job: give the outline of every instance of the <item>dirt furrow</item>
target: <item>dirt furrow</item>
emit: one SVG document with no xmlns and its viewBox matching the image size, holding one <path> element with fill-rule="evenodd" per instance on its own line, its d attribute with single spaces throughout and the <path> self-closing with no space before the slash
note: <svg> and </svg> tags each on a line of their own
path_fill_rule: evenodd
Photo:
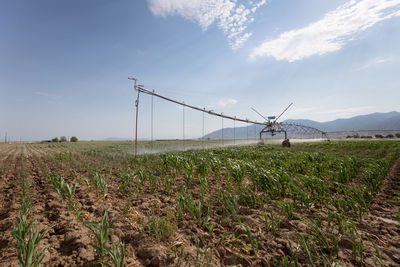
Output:
<svg viewBox="0 0 400 267">
<path fill-rule="evenodd" d="M 97 194 L 82 181 L 82 177 L 87 177 L 88 173 L 85 171 L 80 171 L 76 169 L 71 162 L 60 162 L 58 159 L 56 163 L 46 158 L 42 158 L 43 161 L 49 169 L 49 173 L 58 173 L 62 174 L 66 181 L 70 183 L 78 184 L 78 180 L 81 180 L 76 190 L 75 197 L 75 202 L 77 206 L 77 209 L 81 210 L 81 220 L 87 222 L 92 221 L 99 222 L 105 211 L 107 209 L 113 218 L 112 228 L 110 232 L 113 241 L 123 240 L 127 245 L 128 255 L 126 260 L 127 266 L 144 266 L 137 258 L 135 248 L 137 244 L 146 244 L 140 239 L 144 237 L 138 234 L 138 223 L 140 219 L 136 215 L 128 216 L 123 214 L 123 210 L 126 209 L 126 205 L 125 201 L 121 201 L 121 194 L 110 185 L 109 190 L 110 190 L 105 199 Z M 94 251 L 91 251 L 92 256 L 87 255 L 88 259 L 92 259 L 95 255 Z M 136 214 L 132 206 L 130 214 Z M 95 242 L 92 240 L 88 242 Z"/>
<path fill-rule="evenodd" d="M 363 218 L 363 222 L 358 226 L 362 235 L 371 240 L 377 247 L 386 266 L 400 266 L 400 158 L 391 169 L 383 184 L 382 190 L 375 198 L 373 202 L 370 206 L 370 212 Z"/>
<path fill-rule="evenodd" d="M 45 152 L 43 146 L 40 146 L 40 149 L 39 146 L 40 145 L 34 144 L 36 145 L 32 144 L 28 144 L 28 147 L 27 147 L 30 151 L 38 156 L 43 157 L 41 156 L 46 156 L 47 154 L 47 152 Z"/>
<path fill-rule="evenodd" d="M 4 164 L 7 164 L 7 160 L 12 153 L 16 151 L 18 147 L 16 146 L 12 146 L 14 147 L 11 147 L 7 150 L 6 150 L 4 155 L 0 158 L 0 176 L 4 170 L 7 166 Z"/>
<path fill-rule="evenodd" d="M 12 238 L 11 233 L 15 219 L 18 214 L 20 192 L 21 188 L 20 186 L 21 160 L 21 147 L 17 146 L 16 149 L 17 150 L 13 157 L 10 161 L 5 172 L 1 175 L 0 184 L 0 266 L 13 266 L 18 265 L 16 251 L 12 246 Z"/>
<path fill-rule="evenodd" d="M 27 171 L 31 184 L 30 190 L 33 201 L 31 214 L 33 218 L 37 218 L 37 223 L 40 230 L 53 226 L 43 243 L 49 243 L 50 247 L 44 260 L 43 264 L 47 266 L 94 266 L 94 253 L 93 248 L 88 245 L 91 241 L 89 231 L 84 227 L 82 223 L 78 221 L 73 210 L 70 210 L 66 202 L 62 200 L 60 196 L 56 193 L 47 179 L 39 164 L 32 156 L 28 156 L 26 160 L 26 165 Z"/>
</svg>

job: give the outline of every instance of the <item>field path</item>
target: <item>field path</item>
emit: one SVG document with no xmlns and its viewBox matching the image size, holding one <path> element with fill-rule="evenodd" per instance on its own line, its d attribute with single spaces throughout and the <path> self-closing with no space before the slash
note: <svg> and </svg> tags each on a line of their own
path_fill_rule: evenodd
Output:
<svg viewBox="0 0 400 267">
<path fill-rule="evenodd" d="M 383 183 L 382 189 L 370 206 L 370 212 L 363 217 L 363 221 L 358 226 L 360 233 L 375 244 L 379 251 L 386 266 L 400 266 L 400 183 L 400 158 L 391 169 Z"/>
<path fill-rule="evenodd" d="M 8 163 L 4 163 L 5 159 L 3 160 L 3 164 L 7 164 L 3 172 L 0 176 L 0 266 L 13 266 L 14 263 L 17 264 L 16 250 L 12 246 L 12 238 L 11 233 L 15 219 L 18 215 L 19 201 L 21 187 L 20 186 L 21 160 L 22 147 L 18 145 L 11 149 L 7 155 L 7 156 L 14 152 L 15 153 Z"/>
</svg>

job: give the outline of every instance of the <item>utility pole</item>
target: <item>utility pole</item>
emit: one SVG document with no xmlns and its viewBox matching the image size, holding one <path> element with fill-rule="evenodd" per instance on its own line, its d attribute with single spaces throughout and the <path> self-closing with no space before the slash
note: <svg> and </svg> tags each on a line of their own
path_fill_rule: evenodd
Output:
<svg viewBox="0 0 400 267">
<path fill-rule="evenodd" d="M 5 143 L 7 143 L 7 131 L 5 134 Z"/>
<path fill-rule="evenodd" d="M 151 152 L 153 152 L 153 143 L 154 139 L 153 132 L 153 109 L 154 105 L 153 104 L 153 100 L 154 96 L 152 94 L 151 99 Z M 154 94 L 154 89 L 153 92 Z"/>
<path fill-rule="evenodd" d="M 134 144 L 135 152 L 135 158 L 137 155 L 137 145 L 138 121 L 138 115 L 139 99 L 140 91 L 138 90 L 137 79 L 135 78 L 128 78 L 129 80 L 133 80 L 134 82 L 134 90 L 138 92 L 137 94 L 137 98 L 135 102 L 136 112 L 135 135 L 135 140 Z"/>
<path fill-rule="evenodd" d="M 234 126 L 234 146 L 236 143 L 236 117 L 235 115 Z"/>
<path fill-rule="evenodd" d="M 185 151 L 185 106 L 182 106 L 183 116 L 183 148 Z M 183 102 L 182 102 L 183 104 L 185 103 Z"/>
<path fill-rule="evenodd" d="M 222 146 L 224 146 L 224 122 L 223 124 L 224 120 L 224 117 L 222 117 L 222 134 L 221 132 L 222 138 Z M 220 114 L 223 115 L 223 113 Z"/>
<path fill-rule="evenodd" d="M 204 113 L 205 113 L 203 110 L 202 115 L 202 147 L 204 150 Z M 204 109 L 205 111 L 205 108 Z"/>
</svg>

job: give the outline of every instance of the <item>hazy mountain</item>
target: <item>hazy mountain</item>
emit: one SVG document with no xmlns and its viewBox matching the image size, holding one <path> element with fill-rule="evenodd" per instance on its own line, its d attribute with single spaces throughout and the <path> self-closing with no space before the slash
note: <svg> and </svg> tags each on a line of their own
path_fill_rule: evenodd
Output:
<svg viewBox="0 0 400 267">
<path fill-rule="evenodd" d="M 339 119 L 323 123 L 309 120 L 287 120 L 284 122 L 292 122 L 314 127 L 327 132 L 338 131 L 363 130 L 385 130 L 400 129 L 400 112 L 393 111 L 388 113 L 374 113 L 366 115 L 362 115 L 346 119 Z"/>
<path fill-rule="evenodd" d="M 133 138 L 128 138 L 112 137 L 108 137 L 110 138 L 106 138 L 99 141 L 125 141 L 130 140 Z"/>
<path fill-rule="evenodd" d="M 327 132 L 369 130 L 399 130 L 400 133 L 400 112 L 392 111 L 394 112 L 382 113 L 374 113 L 366 115 L 357 116 L 346 119 L 338 119 L 326 122 L 319 122 L 305 119 L 287 120 L 283 122 L 300 124 L 313 127 Z M 257 125 L 251 125 L 247 127 L 238 127 L 234 130 L 233 128 L 226 128 L 212 132 L 203 137 L 207 139 L 221 139 L 223 131 L 224 139 L 234 139 L 234 134 L 237 139 L 246 139 L 248 134 L 249 138 L 259 138 L 259 133 L 263 126 Z"/>
</svg>

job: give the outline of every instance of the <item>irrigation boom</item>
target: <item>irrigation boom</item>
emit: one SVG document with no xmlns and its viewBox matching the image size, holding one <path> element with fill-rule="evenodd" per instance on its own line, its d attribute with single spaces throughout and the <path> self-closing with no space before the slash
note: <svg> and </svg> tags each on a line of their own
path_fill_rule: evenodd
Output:
<svg viewBox="0 0 400 267">
<path fill-rule="evenodd" d="M 279 116 L 266 117 L 253 108 L 252 109 L 266 121 L 260 122 L 252 120 L 246 119 L 242 119 L 235 116 L 230 116 L 215 112 L 213 110 L 209 110 L 191 105 L 185 103 L 159 94 L 154 91 L 146 90 L 143 85 L 137 85 L 137 78 L 127 78 L 134 81 L 134 88 L 137 93 L 137 98 L 135 102 L 136 110 L 136 118 L 135 141 L 135 155 L 137 155 L 137 138 L 138 116 L 139 97 L 141 92 L 148 95 L 154 96 L 167 101 L 195 110 L 215 116 L 227 119 L 233 120 L 234 122 L 238 121 L 246 123 L 252 123 L 252 124 L 264 126 L 259 134 L 260 138 L 260 142 L 262 143 L 262 137 L 263 133 L 269 133 L 273 136 L 277 133 L 284 133 L 285 139 L 282 145 L 285 146 L 290 146 L 289 138 L 288 140 L 287 136 L 287 132 L 290 131 L 303 134 L 321 134 L 323 137 L 328 138 L 326 132 L 320 130 L 313 127 L 298 124 L 281 122 L 276 121 L 291 107 L 293 103 L 292 103 L 287 107 L 283 111 Z M 184 109 L 183 112 L 183 142 L 185 138 L 184 125 L 185 116 L 184 118 Z M 224 139 L 223 136 L 223 126 L 222 126 L 222 140 Z M 204 130 L 204 115 L 203 117 L 203 132 Z M 224 124 L 222 119 L 222 125 Z"/>
<path fill-rule="evenodd" d="M 225 114 L 215 112 L 211 110 L 206 110 L 205 108 L 201 108 L 184 103 L 164 96 L 156 93 L 152 91 L 147 90 L 140 85 L 135 89 L 139 92 L 158 97 L 159 98 L 190 108 L 196 110 L 210 114 L 216 116 L 237 121 L 238 121 L 260 125 L 267 125 L 267 123 L 265 122 L 259 122 L 247 119 L 241 119 L 233 116 L 223 115 Z"/>
</svg>

